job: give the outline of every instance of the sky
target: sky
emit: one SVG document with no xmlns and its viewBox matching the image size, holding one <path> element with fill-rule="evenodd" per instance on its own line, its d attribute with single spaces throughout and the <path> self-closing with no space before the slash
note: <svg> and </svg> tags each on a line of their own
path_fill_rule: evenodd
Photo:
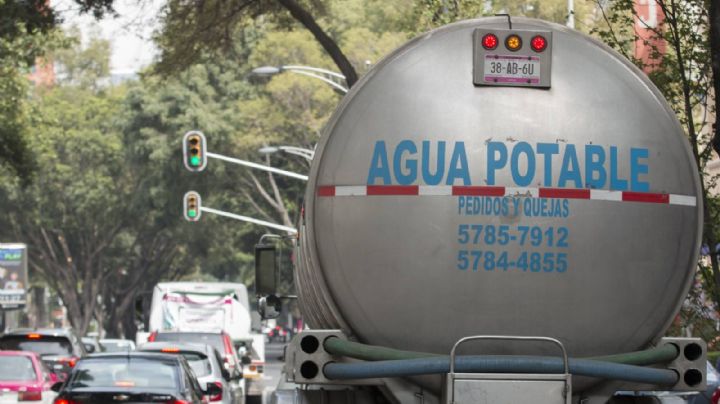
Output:
<svg viewBox="0 0 720 404">
<path fill-rule="evenodd" d="M 84 42 L 92 35 L 98 35 L 110 41 L 112 50 L 111 63 L 111 74 L 116 75 L 129 75 L 137 72 L 151 63 L 157 55 L 158 51 L 151 39 L 154 30 L 159 29 L 158 12 L 165 2 L 161 0 L 115 0 L 115 9 L 120 16 L 114 18 L 109 16 L 100 21 L 96 21 L 92 16 L 85 15 L 79 16 L 77 5 L 71 0 L 50 0 L 64 21 L 62 25 L 67 28 L 76 25 L 81 29 Z"/>
</svg>

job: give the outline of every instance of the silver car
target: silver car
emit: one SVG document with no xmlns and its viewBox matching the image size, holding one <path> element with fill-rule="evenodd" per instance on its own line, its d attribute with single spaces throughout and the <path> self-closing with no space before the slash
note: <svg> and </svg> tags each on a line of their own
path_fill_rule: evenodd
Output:
<svg viewBox="0 0 720 404">
<path fill-rule="evenodd" d="M 112 353 L 115 352 L 127 352 L 135 350 L 135 344 L 133 341 L 124 339 L 100 339 L 99 343 L 103 351 Z"/>
<path fill-rule="evenodd" d="M 140 346 L 138 350 L 148 352 L 159 352 L 183 355 L 193 370 L 201 386 L 211 383 L 218 385 L 222 390 L 220 395 L 209 397 L 209 401 L 227 404 L 245 404 L 245 381 L 242 377 L 242 373 L 237 371 L 233 374 L 224 367 L 222 357 L 212 345 L 197 343 L 167 342 L 150 342 Z"/>
</svg>

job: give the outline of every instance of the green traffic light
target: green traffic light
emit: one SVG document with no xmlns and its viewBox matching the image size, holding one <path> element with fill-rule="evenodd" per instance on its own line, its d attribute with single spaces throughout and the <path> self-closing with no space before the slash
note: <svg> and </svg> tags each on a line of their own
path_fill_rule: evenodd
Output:
<svg viewBox="0 0 720 404">
<path fill-rule="evenodd" d="M 190 161 L 191 165 L 195 166 L 199 166 L 200 164 L 200 158 L 197 156 L 192 156 L 190 159 Z"/>
<path fill-rule="evenodd" d="M 192 218 L 196 217 L 197 215 L 197 211 L 193 209 L 189 209 L 191 210 L 188 210 L 188 216 Z"/>
</svg>

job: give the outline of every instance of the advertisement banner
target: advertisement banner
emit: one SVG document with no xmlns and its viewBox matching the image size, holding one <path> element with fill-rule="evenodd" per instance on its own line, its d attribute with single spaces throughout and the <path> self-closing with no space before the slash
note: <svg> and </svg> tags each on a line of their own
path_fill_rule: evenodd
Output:
<svg viewBox="0 0 720 404">
<path fill-rule="evenodd" d="M 0 305 L 4 309 L 11 309 L 24 307 L 26 303 L 27 277 L 28 279 L 27 270 L 28 265 L 27 258 L 27 246 L 24 244 L 4 244 L 0 243 Z"/>
</svg>

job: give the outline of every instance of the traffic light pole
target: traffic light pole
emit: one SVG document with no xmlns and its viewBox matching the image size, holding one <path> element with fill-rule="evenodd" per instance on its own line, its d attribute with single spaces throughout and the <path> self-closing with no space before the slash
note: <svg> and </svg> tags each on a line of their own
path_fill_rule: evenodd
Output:
<svg viewBox="0 0 720 404">
<path fill-rule="evenodd" d="M 259 225 L 271 228 L 288 232 L 294 234 L 298 233 L 296 228 L 280 225 L 273 223 L 245 216 L 235 214 L 202 206 L 201 205 L 200 211 L 214 214 L 226 217 Z"/>
<path fill-rule="evenodd" d="M 280 169 L 260 164 L 255 163 L 226 156 L 214 153 L 207 152 L 206 155 L 208 157 L 217 159 L 232 163 L 241 165 L 273 173 L 290 177 L 306 181 L 308 180 L 308 176 L 299 174 L 293 172 Z"/>
</svg>

